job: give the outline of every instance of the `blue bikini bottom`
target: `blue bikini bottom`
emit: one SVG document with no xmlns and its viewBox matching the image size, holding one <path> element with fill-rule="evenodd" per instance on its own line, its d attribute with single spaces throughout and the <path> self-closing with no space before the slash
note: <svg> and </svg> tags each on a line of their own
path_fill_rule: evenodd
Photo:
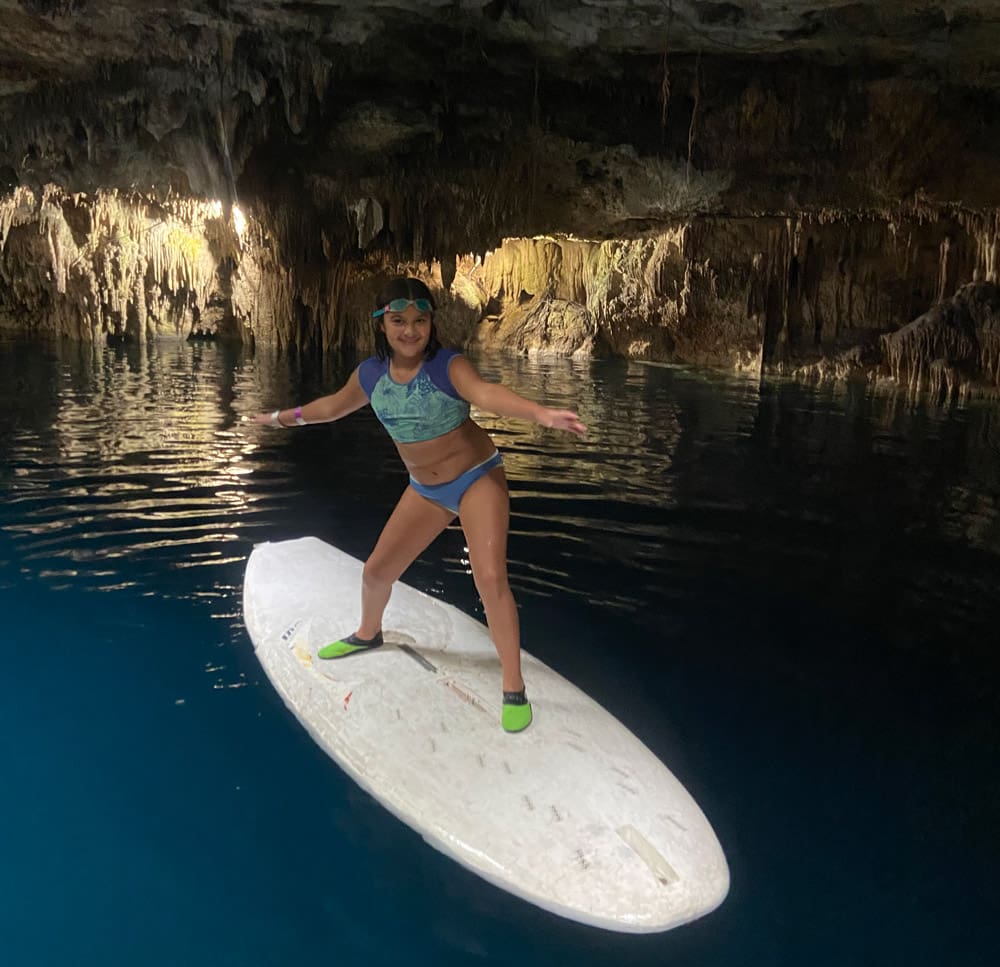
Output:
<svg viewBox="0 0 1000 967">
<path fill-rule="evenodd" d="M 463 495 L 474 483 L 494 468 L 502 465 L 502 457 L 496 450 L 493 455 L 449 482 L 437 485 L 423 485 L 410 476 L 410 485 L 418 494 L 446 508 L 454 513 L 458 513 L 460 502 Z"/>
</svg>

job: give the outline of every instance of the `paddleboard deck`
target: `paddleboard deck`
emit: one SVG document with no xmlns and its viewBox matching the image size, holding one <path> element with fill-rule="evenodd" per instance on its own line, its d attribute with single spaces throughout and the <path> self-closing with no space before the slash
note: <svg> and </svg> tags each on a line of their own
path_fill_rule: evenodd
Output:
<svg viewBox="0 0 1000 967">
<path fill-rule="evenodd" d="M 535 719 L 527 731 L 509 736 L 500 728 L 501 683 L 499 662 L 485 626 L 443 601 L 398 582 L 384 617 L 384 647 L 331 662 L 317 657 L 319 648 L 355 630 L 360 610 L 361 561 L 310 537 L 256 546 L 247 564 L 244 591 L 244 619 L 259 660 L 283 700 L 322 748 L 364 789 L 437 848 L 488 881 L 551 912 L 598 927 L 627 932 L 660 932 L 704 915 L 723 902 L 730 878 L 723 851 L 706 817 L 677 779 L 633 734 L 588 696 L 527 652 L 521 657 Z"/>
</svg>

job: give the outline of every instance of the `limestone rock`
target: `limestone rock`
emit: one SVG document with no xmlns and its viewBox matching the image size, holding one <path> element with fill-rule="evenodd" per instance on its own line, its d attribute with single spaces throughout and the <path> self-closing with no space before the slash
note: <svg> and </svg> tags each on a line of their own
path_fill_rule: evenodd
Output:
<svg viewBox="0 0 1000 967">
<path fill-rule="evenodd" d="M 500 319 L 483 321 L 476 332 L 479 346 L 489 349 L 501 349 L 527 355 L 589 356 L 596 355 L 600 347 L 599 331 L 595 321 L 585 307 L 577 303 L 559 299 L 534 299 L 509 311 Z"/>
<path fill-rule="evenodd" d="M 951 299 L 936 306 L 897 331 L 881 338 L 886 362 L 893 377 L 914 392 L 927 390 L 940 397 L 974 394 L 1000 395 L 1000 290 L 995 283 L 971 283 L 961 288 Z"/>
</svg>

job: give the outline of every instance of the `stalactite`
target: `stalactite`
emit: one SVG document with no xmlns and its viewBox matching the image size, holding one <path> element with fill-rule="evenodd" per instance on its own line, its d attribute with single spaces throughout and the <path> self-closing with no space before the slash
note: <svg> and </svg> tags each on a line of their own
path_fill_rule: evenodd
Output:
<svg viewBox="0 0 1000 967">
<path fill-rule="evenodd" d="M 345 202 L 346 209 L 356 228 L 358 249 L 363 251 L 369 244 L 382 230 L 385 224 L 383 207 L 377 199 L 369 197 L 363 197 L 350 202 Z"/>
<path fill-rule="evenodd" d="M 6 199 L 0 199 L 0 255 L 4 251 L 11 228 L 26 224 L 34 220 L 36 216 L 36 203 L 34 194 L 29 187 L 19 186 Z"/>
<path fill-rule="evenodd" d="M 696 119 L 700 100 L 701 90 L 700 70 L 701 52 L 699 48 L 695 64 L 692 91 L 693 102 L 687 141 L 687 156 L 685 174 L 685 180 L 689 184 L 691 170 L 692 156 L 695 134 Z"/>
<path fill-rule="evenodd" d="M 671 45 L 671 38 L 674 15 L 673 0 L 668 0 L 668 15 L 664 40 L 661 64 L 661 78 L 659 91 L 660 105 L 660 119 L 661 139 L 665 141 L 667 128 L 667 121 L 671 91 L 668 55 Z"/>
<path fill-rule="evenodd" d="M 668 283 L 666 294 L 660 285 L 678 275 L 686 230 L 685 226 L 650 240 L 591 242 L 575 239 L 507 239 L 498 251 L 490 254 L 472 274 L 482 280 L 484 290 L 500 299 L 504 316 L 517 316 L 525 326 L 538 328 L 548 316 L 540 307 L 549 301 L 578 305 L 585 314 L 578 317 L 578 335 L 581 342 L 593 338 L 584 321 L 593 320 L 602 330 L 601 343 L 637 355 L 645 354 L 655 340 L 661 346 L 665 334 L 683 314 L 684 293 L 680 282 Z M 560 309 L 559 318 L 568 321 L 573 314 Z M 643 331 L 653 329 L 653 339 Z M 673 271 L 664 267 L 674 263 Z"/>
<path fill-rule="evenodd" d="M 45 191 L 38 212 L 38 233 L 47 239 L 51 270 L 56 286 L 56 291 L 62 295 L 66 295 L 69 270 L 79 259 L 79 250 L 63 214 L 61 193 L 48 186 Z"/>
<path fill-rule="evenodd" d="M 952 241 L 950 237 L 946 236 L 939 245 L 939 264 L 937 294 L 937 301 L 942 301 L 945 297 L 948 290 L 949 268 L 949 255 L 951 248 Z"/>
<path fill-rule="evenodd" d="M 931 262 L 913 279 L 913 252 L 939 251 L 940 224 L 873 217 L 833 220 L 827 212 L 822 218 L 805 215 L 783 219 L 695 219 L 645 239 L 598 242 L 563 238 L 508 239 L 479 266 L 464 267 L 499 310 L 490 333 L 506 333 L 512 346 L 525 346 L 524 332 L 542 318 L 540 304 L 564 300 L 581 305 L 600 327 L 600 342 L 621 354 L 706 362 L 838 378 L 865 374 L 873 378 L 884 357 L 887 372 L 908 385 L 954 393 L 965 392 L 976 372 L 994 386 L 1000 369 L 1000 318 L 980 310 L 972 337 L 960 327 L 935 336 L 903 337 L 883 349 L 878 337 L 911 317 L 917 280 L 924 278 L 927 290 L 920 312 L 930 308 L 940 276 Z M 950 243 L 948 278 L 969 282 L 968 242 Z M 983 231 L 991 246 L 990 221 Z M 986 242 L 980 242 L 980 253 L 990 251 Z M 508 324 L 518 319 L 521 330 Z"/>
<path fill-rule="evenodd" d="M 0 270 L 7 279 L 16 271 L 22 274 L 43 274 L 45 283 L 20 307 L 26 317 L 35 319 L 32 326 L 97 340 L 113 335 L 141 338 L 147 335 L 186 337 L 191 332 L 194 316 L 207 305 L 217 285 L 218 259 L 232 251 L 227 241 L 233 233 L 230 227 L 219 228 L 224 216 L 218 203 L 177 198 L 165 203 L 111 191 L 88 197 L 79 193 L 69 195 L 49 185 L 38 202 L 27 189 L 20 189 L 0 203 L 0 229 L 2 236 Z M 46 266 L 22 263 L 11 254 L 12 230 L 34 224 L 45 242 Z M 67 216 L 88 229 L 74 233 Z M 130 320 L 136 332 L 129 332 Z"/>
<path fill-rule="evenodd" d="M 957 219 L 962 227 L 972 239 L 975 245 L 975 266 L 973 272 L 974 279 L 978 281 L 996 282 L 1000 281 L 1000 209 L 973 212 L 963 211 L 957 212 Z"/>
<path fill-rule="evenodd" d="M 914 394 L 927 391 L 941 398 L 967 394 L 974 390 L 996 393 L 1000 388 L 1000 290 L 992 283 L 970 283 L 960 289 L 952 299 L 939 305 L 894 333 L 882 337 L 881 341 L 888 370 L 894 379 Z"/>
<path fill-rule="evenodd" d="M 363 282 L 365 274 L 356 266 L 354 272 L 341 250 L 324 231 L 314 240 L 303 232 L 299 213 L 287 205 L 263 207 L 244 237 L 240 257 L 231 277 L 231 302 L 234 318 L 245 339 L 280 347 L 318 348 L 324 351 L 351 346 L 370 348 L 371 339 L 369 302 L 373 294 Z"/>
<path fill-rule="evenodd" d="M 134 193 L 67 194 L 51 187 L 35 194 L 22 187 L 0 200 L 0 314 L 10 323 L 98 340 L 110 335 L 135 338 L 217 331 L 223 320 L 246 339 L 305 348 L 370 347 L 370 301 L 379 280 L 401 263 L 434 279 L 446 324 L 459 342 L 473 336 L 487 305 L 490 331 L 510 335 L 510 346 L 530 351 L 535 340 L 560 353 L 592 345 L 625 355 L 829 375 L 854 373 L 885 360 L 885 371 L 906 385 L 954 394 L 967 392 L 977 379 L 994 387 L 1000 379 L 1000 334 L 996 317 L 980 312 L 973 325 L 902 330 L 883 344 L 877 338 L 931 307 L 936 297 L 974 279 L 990 282 L 998 276 L 1000 213 L 940 211 L 929 221 L 924 210 L 854 214 L 830 210 L 771 218 L 686 217 L 655 228 L 644 223 L 640 238 L 592 240 L 570 237 L 510 238 L 477 265 L 455 261 L 453 240 L 482 240 L 483 219 L 507 219 L 519 196 L 513 184 L 497 182 L 479 198 L 467 224 L 452 225 L 440 213 L 444 187 L 429 178 L 419 192 L 387 194 L 372 183 L 350 195 L 333 182 L 323 214 L 301 210 L 293 198 L 260 207 L 240 231 L 221 203 L 179 197 L 154 198 Z M 389 240 L 399 246 L 396 259 L 385 253 Z"/>
</svg>

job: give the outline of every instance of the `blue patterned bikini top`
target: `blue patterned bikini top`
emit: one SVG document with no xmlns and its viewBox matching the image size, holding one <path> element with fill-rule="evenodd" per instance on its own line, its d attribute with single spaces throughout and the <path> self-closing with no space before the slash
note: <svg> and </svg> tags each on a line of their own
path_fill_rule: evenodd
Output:
<svg viewBox="0 0 1000 967">
<path fill-rule="evenodd" d="M 439 349 L 431 359 L 425 360 L 415 377 L 407 383 L 397 383 L 389 374 L 389 359 L 380 360 L 372 356 L 361 363 L 358 372 L 361 385 L 369 399 L 373 410 L 392 438 L 399 443 L 419 442 L 443 435 L 458 427 L 469 417 L 470 405 L 457 394 L 448 375 L 449 364 L 459 353 L 453 350 Z"/>
</svg>

